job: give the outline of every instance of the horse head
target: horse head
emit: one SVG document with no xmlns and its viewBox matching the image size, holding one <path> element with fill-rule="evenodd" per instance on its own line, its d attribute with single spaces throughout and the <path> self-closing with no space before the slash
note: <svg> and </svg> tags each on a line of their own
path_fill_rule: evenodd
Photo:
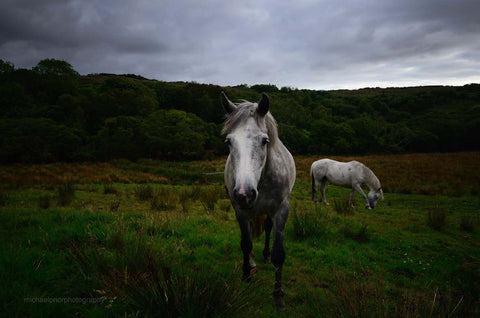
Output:
<svg viewBox="0 0 480 318">
<path fill-rule="evenodd" d="M 367 208 L 372 209 L 374 209 L 377 202 L 379 198 L 382 198 L 383 200 L 383 190 L 380 188 L 375 191 L 376 190 L 371 190 L 368 195 L 369 206 L 367 206 Z"/>
<path fill-rule="evenodd" d="M 222 91 L 222 104 L 227 114 L 223 132 L 227 135 L 225 141 L 229 148 L 230 153 L 229 158 L 233 183 L 230 185 L 233 189 L 228 189 L 233 203 L 242 209 L 252 209 L 255 203 L 258 195 L 258 184 L 265 166 L 267 159 L 267 152 L 270 139 L 265 118 L 269 110 L 269 100 L 267 95 L 263 94 L 261 100 L 257 103 L 246 102 L 239 104 L 232 103 Z"/>
</svg>

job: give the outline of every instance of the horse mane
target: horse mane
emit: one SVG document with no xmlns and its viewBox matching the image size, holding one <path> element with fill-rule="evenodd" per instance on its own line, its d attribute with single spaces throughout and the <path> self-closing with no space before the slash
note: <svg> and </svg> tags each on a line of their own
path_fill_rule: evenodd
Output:
<svg viewBox="0 0 480 318">
<path fill-rule="evenodd" d="M 381 184 L 378 178 L 373 172 L 371 169 L 366 166 L 362 164 L 363 166 L 363 172 L 365 180 L 365 182 L 370 188 L 370 186 L 375 189 L 375 191 L 381 188 Z"/>
<path fill-rule="evenodd" d="M 231 113 L 226 115 L 226 119 L 222 130 L 222 134 L 227 134 L 234 130 L 239 124 L 245 121 L 250 117 L 253 117 L 258 125 L 262 131 L 266 132 L 269 138 L 271 147 L 275 144 L 278 139 L 278 130 L 276 121 L 273 117 L 269 111 L 265 116 L 259 115 L 257 111 L 258 104 L 247 101 L 242 101 L 241 103 L 235 104 L 237 107 Z"/>
</svg>

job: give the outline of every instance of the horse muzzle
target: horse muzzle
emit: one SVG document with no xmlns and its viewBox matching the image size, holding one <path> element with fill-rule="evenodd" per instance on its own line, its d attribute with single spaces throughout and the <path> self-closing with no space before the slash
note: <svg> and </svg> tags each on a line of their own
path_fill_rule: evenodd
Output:
<svg viewBox="0 0 480 318">
<path fill-rule="evenodd" d="M 257 190 L 252 188 L 248 188 L 246 189 L 242 187 L 242 188 L 239 189 L 235 188 L 233 192 L 233 198 L 235 202 L 236 202 L 241 209 L 249 209 L 253 208 L 255 202 L 257 197 Z"/>
</svg>

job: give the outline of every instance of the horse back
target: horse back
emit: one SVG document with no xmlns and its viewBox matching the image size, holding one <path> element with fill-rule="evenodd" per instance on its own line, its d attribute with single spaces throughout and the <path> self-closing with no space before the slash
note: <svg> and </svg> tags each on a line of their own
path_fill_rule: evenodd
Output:
<svg viewBox="0 0 480 318">
<path fill-rule="evenodd" d="M 322 159 L 313 163 L 311 169 L 312 176 L 318 180 L 322 180 L 326 179 L 333 184 L 343 186 L 351 186 L 353 182 L 359 178 L 359 167 L 364 165 L 356 161 L 345 162 L 347 163 L 337 161 L 330 159 Z"/>
</svg>

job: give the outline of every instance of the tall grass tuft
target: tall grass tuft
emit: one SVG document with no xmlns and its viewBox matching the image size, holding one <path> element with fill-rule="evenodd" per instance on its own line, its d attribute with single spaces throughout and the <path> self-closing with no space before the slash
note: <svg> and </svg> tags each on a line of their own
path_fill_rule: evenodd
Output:
<svg viewBox="0 0 480 318">
<path fill-rule="evenodd" d="M 57 189 L 58 197 L 58 201 L 61 206 L 67 206 L 73 201 L 75 194 L 75 189 L 73 181 L 69 180 L 66 180 L 63 184 L 59 185 Z"/>
<path fill-rule="evenodd" d="M 119 190 L 116 188 L 115 187 L 113 183 L 104 183 L 103 186 L 103 193 L 106 194 L 119 194 Z"/>
<path fill-rule="evenodd" d="M 320 237 L 324 235 L 327 231 L 326 226 L 322 222 L 320 214 L 318 212 L 302 211 L 298 211 L 297 202 L 294 202 L 292 209 L 293 220 L 292 220 L 294 235 L 297 240 L 304 240 L 308 238 L 315 237 Z"/>
<path fill-rule="evenodd" d="M 218 200 L 218 206 L 220 210 L 226 213 L 228 213 L 230 210 L 232 206 L 231 201 L 228 199 Z"/>
<path fill-rule="evenodd" d="M 255 304 L 256 300 L 254 294 L 248 290 L 256 287 L 250 285 L 240 285 L 238 280 L 227 281 L 221 277 L 214 277 L 206 270 L 200 269 L 175 272 L 168 266 L 155 266 L 149 266 L 145 273 L 128 284 L 127 296 L 133 308 L 141 312 L 146 316 L 157 316 L 160 312 L 162 317 L 228 317 Z"/>
<path fill-rule="evenodd" d="M 428 210 L 427 217 L 427 225 L 434 230 L 439 231 L 445 226 L 446 222 L 447 209 L 441 207 L 437 206 L 433 207 Z"/>
<path fill-rule="evenodd" d="M 352 275 L 348 277 L 342 274 L 338 271 L 334 269 L 333 274 L 334 285 L 332 294 L 327 294 L 327 298 L 328 306 L 330 310 L 323 313 L 328 316 L 337 317 L 384 317 L 388 311 L 387 296 L 384 292 L 385 287 L 383 281 L 379 279 L 373 282 L 368 272 L 363 270 L 359 271 L 354 270 Z"/>
<path fill-rule="evenodd" d="M 206 186 L 201 188 L 201 193 L 200 193 L 198 198 L 203 206 L 207 212 L 211 212 L 215 210 L 215 205 L 218 200 L 225 197 L 225 191 L 223 187 L 213 186 Z"/>
<path fill-rule="evenodd" d="M 118 211 L 118 210 L 120 206 L 121 201 L 119 200 L 115 200 L 110 203 L 110 208 L 108 209 L 112 212 L 114 212 Z"/>
<path fill-rule="evenodd" d="M 6 206 L 8 200 L 8 196 L 7 192 L 2 189 L 0 189 L 0 207 Z"/>
<path fill-rule="evenodd" d="M 151 200 L 154 196 L 154 191 L 152 186 L 147 184 L 143 184 L 137 187 L 136 187 L 134 192 L 137 199 L 141 201 L 146 201 Z"/>
<path fill-rule="evenodd" d="M 175 210 L 179 199 L 178 195 L 173 188 L 162 187 L 157 190 L 154 195 L 151 202 L 151 208 L 154 210 L 160 211 Z"/>
<path fill-rule="evenodd" d="M 190 191 L 187 189 L 182 189 L 179 196 L 179 201 L 182 208 L 182 212 L 186 214 L 187 213 L 189 212 L 191 203 L 192 191 Z"/>
<path fill-rule="evenodd" d="M 343 229 L 344 237 L 352 239 L 358 242 L 359 243 L 365 243 L 369 242 L 371 238 L 371 234 L 366 224 L 362 224 L 361 226 L 358 226 L 354 224 L 345 224 L 344 228 Z"/>
<path fill-rule="evenodd" d="M 479 223 L 478 216 L 472 213 L 468 213 L 464 212 L 461 214 L 460 225 L 460 229 L 467 232 L 474 232 L 476 227 Z"/>
<path fill-rule="evenodd" d="M 126 315 L 150 317 L 228 317 L 259 303 L 258 297 L 252 291 L 259 287 L 263 283 L 243 284 L 238 279 L 228 280 L 207 270 L 197 269 L 176 269 L 171 265 L 172 259 L 168 256 L 157 253 L 142 235 L 131 239 L 126 239 L 127 234 L 123 232 L 118 232 L 107 241 L 105 246 L 88 242 L 81 244 L 70 244 L 70 250 L 73 259 L 82 272 L 87 273 L 89 278 L 99 284 L 95 290 L 104 297 L 108 299 L 121 299 L 121 302 L 114 302 L 111 309 L 113 316 Z"/>
<path fill-rule="evenodd" d="M 337 214 L 344 215 L 352 215 L 354 214 L 354 210 L 349 197 L 343 197 L 339 199 L 335 198 L 333 201 L 333 207 Z"/>
<path fill-rule="evenodd" d="M 473 316 L 472 307 L 465 303 L 464 297 L 447 292 L 440 293 L 437 288 L 430 292 L 420 294 L 407 289 L 397 291 L 387 290 L 383 278 L 374 278 L 368 270 L 353 271 L 352 275 L 345 275 L 334 269 L 332 274 L 333 282 L 332 286 L 324 291 L 325 295 L 324 299 L 314 294 L 307 297 L 309 312 L 304 315 L 308 317 L 432 317 L 466 317 Z"/>
<path fill-rule="evenodd" d="M 51 196 L 47 194 L 48 195 L 43 195 L 39 197 L 38 202 L 38 207 L 41 209 L 47 209 L 51 207 Z"/>
</svg>

